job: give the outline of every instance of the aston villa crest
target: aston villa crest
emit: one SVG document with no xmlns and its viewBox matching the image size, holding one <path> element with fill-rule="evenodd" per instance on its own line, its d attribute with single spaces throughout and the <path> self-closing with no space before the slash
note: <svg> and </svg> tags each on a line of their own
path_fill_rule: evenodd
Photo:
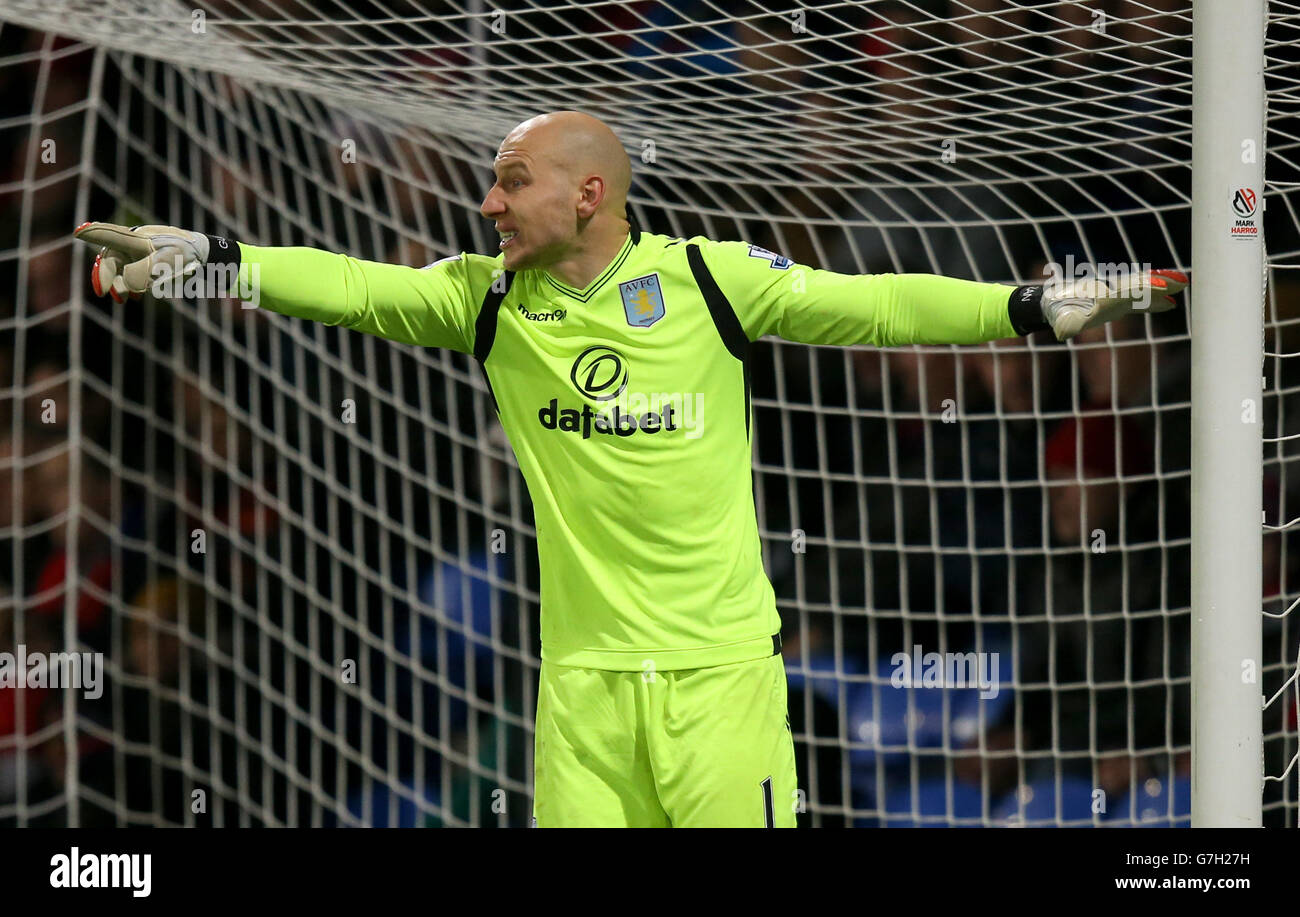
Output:
<svg viewBox="0 0 1300 917">
<path fill-rule="evenodd" d="M 664 316 L 665 308 L 658 275 L 653 274 L 618 284 L 628 323 L 635 327 L 649 327 Z"/>
</svg>

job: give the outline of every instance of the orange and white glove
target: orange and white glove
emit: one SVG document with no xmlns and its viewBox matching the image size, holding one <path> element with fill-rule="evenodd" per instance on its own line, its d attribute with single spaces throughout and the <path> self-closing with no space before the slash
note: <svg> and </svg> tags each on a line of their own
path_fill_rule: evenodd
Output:
<svg viewBox="0 0 1300 917">
<path fill-rule="evenodd" d="M 1189 282 L 1187 275 L 1176 270 L 1162 269 L 1139 274 L 1132 274 L 1111 283 L 1096 277 L 1043 286 L 1041 308 L 1043 317 L 1059 341 L 1067 340 L 1082 331 L 1136 312 L 1161 312 L 1175 307 L 1174 296 L 1186 288 Z"/>
<path fill-rule="evenodd" d="M 76 229 L 74 237 L 100 249 L 92 268 L 91 282 L 97 296 L 108 294 L 119 304 L 130 294 L 134 299 L 154 285 L 182 280 L 201 268 L 208 260 L 212 237 L 172 226 L 150 225 L 131 227 L 101 222 L 86 222 Z"/>
</svg>

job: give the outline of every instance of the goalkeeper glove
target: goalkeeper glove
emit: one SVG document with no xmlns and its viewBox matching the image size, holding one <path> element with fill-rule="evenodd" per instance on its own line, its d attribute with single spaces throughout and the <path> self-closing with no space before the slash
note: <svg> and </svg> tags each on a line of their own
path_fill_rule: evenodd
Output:
<svg viewBox="0 0 1300 917">
<path fill-rule="evenodd" d="M 1162 312 L 1174 307 L 1174 296 L 1188 286 L 1188 276 L 1176 270 L 1162 269 L 1140 274 L 1131 274 L 1110 284 L 1098 278 L 1078 279 L 1041 287 L 1041 316 L 1061 342 L 1084 330 L 1141 311 Z"/>
<path fill-rule="evenodd" d="M 227 246 L 236 244 L 223 239 L 170 226 L 146 225 L 131 228 L 113 223 L 87 222 L 78 227 L 74 234 L 75 238 L 101 248 L 92 267 L 91 280 L 96 296 L 107 294 L 120 304 L 128 294 L 136 297 L 147 290 L 151 284 L 182 280 L 207 264 L 212 244 Z"/>
</svg>

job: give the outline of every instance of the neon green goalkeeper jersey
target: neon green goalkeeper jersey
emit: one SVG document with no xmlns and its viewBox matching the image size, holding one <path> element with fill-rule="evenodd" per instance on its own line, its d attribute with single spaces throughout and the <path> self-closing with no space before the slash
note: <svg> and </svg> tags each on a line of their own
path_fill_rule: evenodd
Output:
<svg viewBox="0 0 1300 917">
<path fill-rule="evenodd" d="M 747 243 L 674 238 L 640 231 L 634 225 L 615 259 L 581 291 L 537 269 L 505 274 L 502 256 L 456 255 L 422 268 L 368 262 L 312 249 L 239 246 L 242 283 L 255 282 L 262 307 L 419 346 L 450 348 L 477 356 L 534 503 L 541 577 L 541 654 L 555 664 L 614 670 L 683 669 L 746 661 L 775 653 L 780 626 L 773 590 L 762 565 L 751 473 L 750 343 L 768 334 L 810 344 L 974 343 L 1016 335 L 1007 307 L 1012 287 L 915 274 L 847 275 L 809 268 Z"/>
</svg>

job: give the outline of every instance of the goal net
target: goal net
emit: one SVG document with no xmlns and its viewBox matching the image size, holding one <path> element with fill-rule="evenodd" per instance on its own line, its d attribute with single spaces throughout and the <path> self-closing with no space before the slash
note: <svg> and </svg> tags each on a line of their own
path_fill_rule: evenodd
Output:
<svg viewBox="0 0 1300 917">
<path fill-rule="evenodd" d="M 91 254 L 69 237 L 81 220 L 174 224 L 264 245 L 303 245 L 417 267 L 458 251 L 494 252 L 497 237 L 479 212 L 499 140 L 520 120 L 548 110 L 580 108 L 610 123 L 634 160 L 630 214 L 647 231 L 749 241 L 810 265 L 851 273 L 922 272 L 1013 284 L 1190 264 L 1191 16 L 1188 0 L 810 2 L 780 13 L 755 2 L 419 3 L 406 0 L 220 0 L 196 6 L 131 0 L 7 0 L 0 12 L 0 320 L 12 382 L 4 398 L 0 654 L 99 653 L 103 690 L 0 685 L 0 825 L 527 825 L 531 814 L 532 727 L 539 659 L 536 542 L 527 491 L 474 361 L 210 299 L 97 300 L 87 282 Z M 975 347 L 815 348 L 767 338 L 755 349 L 753 470 L 765 565 L 778 593 L 801 791 L 801 825 L 1186 825 L 1190 815 L 1189 342 L 1186 309 L 1132 317 L 1061 346 L 1048 335 Z M 1286 613 L 1300 568 L 1288 531 L 1265 535 L 1265 650 L 1261 676 L 1267 772 L 1282 775 L 1295 755 L 1296 615 Z M 1269 359 L 1262 427 L 1280 438 L 1295 429 L 1297 361 Z M 1296 516 L 1294 448 L 1282 440 L 1265 452 L 1266 523 Z M 1266 351 L 1297 350 L 1294 272 L 1271 272 Z M 1279 3 L 1269 69 L 1279 104 L 1295 100 L 1293 6 Z M 1283 190 L 1265 219 L 1271 261 L 1300 255 L 1295 211 Z M 1284 106 L 1270 113 L 1269 178 L 1293 179 L 1297 137 Z M 1265 824 L 1297 825 L 1295 771 L 1265 788 Z"/>
</svg>

